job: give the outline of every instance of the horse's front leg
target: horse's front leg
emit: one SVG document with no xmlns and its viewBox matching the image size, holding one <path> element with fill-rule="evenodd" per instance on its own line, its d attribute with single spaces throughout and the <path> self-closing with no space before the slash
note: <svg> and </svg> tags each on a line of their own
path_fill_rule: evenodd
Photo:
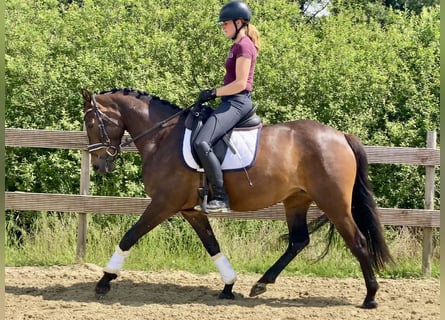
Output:
<svg viewBox="0 0 445 320">
<path fill-rule="evenodd" d="M 189 222 L 199 237 L 205 248 L 213 260 L 221 276 L 221 278 L 225 285 L 222 291 L 219 295 L 219 299 L 234 299 L 235 297 L 232 291 L 236 278 L 236 273 L 228 260 L 223 253 L 221 253 L 219 244 L 213 232 L 212 228 L 206 215 L 192 211 L 183 211 L 182 213 L 184 218 Z"/>
<path fill-rule="evenodd" d="M 163 210 L 156 206 L 153 201 L 146 209 L 139 219 L 126 233 L 120 242 L 115 248 L 115 251 L 104 270 L 104 274 L 96 285 L 95 291 L 98 298 L 102 298 L 111 290 L 110 282 L 118 277 L 126 259 L 129 255 L 130 249 L 139 239 L 169 217 L 176 213 L 174 212 Z"/>
</svg>

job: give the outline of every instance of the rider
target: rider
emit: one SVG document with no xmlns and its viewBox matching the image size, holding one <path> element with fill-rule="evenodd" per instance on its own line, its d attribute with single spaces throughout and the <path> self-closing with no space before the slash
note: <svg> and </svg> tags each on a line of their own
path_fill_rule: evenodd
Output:
<svg viewBox="0 0 445 320">
<path fill-rule="evenodd" d="M 230 212 L 229 200 L 224 187 L 223 175 L 220 162 L 212 150 L 213 145 L 241 119 L 251 111 L 253 107 L 251 97 L 256 60 L 259 49 L 259 34 L 255 26 L 249 23 L 252 14 L 250 9 L 246 3 L 239 1 L 231 1 L 223 6 L 220 12 L 218 21 L 226 37 L 231 38 L 234 42 L 231 47 L 225 63 L 226 71 L 223 86 L 216 88 L 201 91 L 197 102 L 202 104 L 221 96 L 221 103 L 214 111 L 201 130 L 194 142 L 194 148 L 212 186 L 213 198 L 207 205 L 207 212 Z M 201 206 L 196 206 L 195 210 L 201 210 Z"/>
</svg>

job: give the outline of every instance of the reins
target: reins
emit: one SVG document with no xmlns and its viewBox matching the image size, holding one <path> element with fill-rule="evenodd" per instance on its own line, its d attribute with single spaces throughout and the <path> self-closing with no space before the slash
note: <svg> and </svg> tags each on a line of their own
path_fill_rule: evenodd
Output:
<svg viewBox="0 0 445 320">
<path fill-rule="evenodd" d="M 149 134 L 155 130 L 161 127 L 165 127 L 167 122 L 168 122 L 176 117 L 180 116 L 181 114 L 197 105 L 197 101 L 195 103 L 176 113 L 164 120 L 158 123 L 153 127 L 145 131 L 133 138 L 126 138 L 125 142 L 120 144 L 118 149 L 128 146 L 132 143 L 141 138 Z M 201 89 L 197 81 L 195 76 L 193 76 L 193 79 L 196 85 L 201 92 Z"/>
<path fill-rule="evenodd" d="M 145 131 L 133 138 L 129 138 L 127 137 L 124 143 L 119 144 L 119 149 L 128 146 L 141 138 L 151 133 L 157 129 L 162 127 L 162 128 L 166 127 L 166 124 L 171 120 L 179 116 L 185 112 L 186 111 L 192 108 L 197 104 L 195 103 L 186 108 L 161 121 L 157 123 L 151 128 Z"/>
<path fill-rule="evenodd" d="M 132 143 L 149 134 L 157 129 L 161 127 L 164 128 L 169 121 L 179 116 L 187 110 L 196 105 L 194 104 L 184 109 L 161 121 L 157 123 L 151 128 L 145 131 L 133 138 L 126 138 L 125 142 L 120 144 L 118 149 L 128 146 Z"/>
</svg>

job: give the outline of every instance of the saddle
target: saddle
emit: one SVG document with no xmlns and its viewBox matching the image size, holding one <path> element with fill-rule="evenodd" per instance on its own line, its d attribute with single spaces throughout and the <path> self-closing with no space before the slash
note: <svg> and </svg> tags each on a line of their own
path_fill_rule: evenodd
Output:
<svg viewBox="0 0 445 320">
<path fill-rule="evenodd" d="M 235 126 L 220 139 L 216 142 L 212 149 L 220 162 L 222 163 L 228 148 L 231 148 L 230 138 L 234 129 L 245 128 L 245 129 L 257 127 L 262 123 L 261 118 L 256 114 L 257 106 L 254 106 L 251 111 L 236 123 Z M 185 121 L 185 128 L 191 130 L 191 139 L 190 137 L 191 150 L 193 157 L 198 164 L 200 164 L 199 158 L 196 154 L 193 147 L 194 142 L 198 134 L 207 120 L 215 110 L 210 107 L 200 104 L 196 104 L 191 110 Z M 235 153 L 235 149 L 231 151 Z"/>
</svg>

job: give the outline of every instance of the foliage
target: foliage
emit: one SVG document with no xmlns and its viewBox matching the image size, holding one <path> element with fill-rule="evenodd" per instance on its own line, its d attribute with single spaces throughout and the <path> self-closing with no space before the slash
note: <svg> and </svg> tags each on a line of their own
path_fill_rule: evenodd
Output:
<svg viewBox="0 0 445 320">
<path fill-rule="evenodd" d="M 326 7 L 331 14 L 335 14 L 342 11 L 346 7 L 350 6 L 358 8 L 372 8 L 377 11 L 367 11 L 370 16 L 375 13 L 378 12 L 382 13 L 389 9 L 408 11 L 417 14 L 421 13 L 423 9 L 438 6 L 441 2 L 438 0 L 287 0 L 290 2 L 297 2 L 303 14 L 310 17 L 313 12 L 307 8 L 309 7 L 316 8 L 315 13 L 320 10 Z"/>
<path fill-rule="evenodd" d="M 349 2 L 355 5 L 360 5 L 366 7 L 385 7 L 397 10 L 412 12 L 418 14 L 425 8 L 437 6 L 440 4 L 439 0 L 351 0 L 347 2 Z M 341 3 L 346 1 L 340 0 L 335 0 L 332 2 L 339 2 Z"/>
<path fill-rule="evenodd" d="M 418 14 L 384 8 L 377 1 L 361 6 L 340 1 L 334 2 L 338 11 L 335 15 L 318 19 L 309 19 L 301 15 L 298 2 L 279 0 L 251 0 L 250 4 L 254 13 L 253 22 L 262 34 L 262 46 L 256 71 L 254 99 L 259 106 L 258 112 L 265 122 L 270 124 L 301 118 L 315 119 L 343 131 L 358 135 L 366 145 L 424 147 L 427 130 L 439 130 L 439 7 L 435 6 L 418 10 Z M 198 90 L 194 83 L 195 76 L 201 87 L 221 86 L 224 60 L 231 43 L 223 37 L 215 20 L 222 1 L 214 0 L 164 0 L 160 1 L 110 0 L 95 1 L 9 0 L 6 4 L 6 126 L 30 129 L 82 130 L 81 87 L 97 92 L 116 87 L 131 87 L 149 92 L 182 106 L 187 106 L 195 100 Z M 5 189 L 11 191 L 79 193 L 80 154 L 73 151 L 38 150 L 26 148 L 7 148 Z M 370 174 L 379 205 L 389 207 L 423 208 L 423 169 L 406 166 L 372 165 Z M 92 178 L 91 193 L 99 195 L 144 196 L 140 175 L 140 159 L 136 154 L 122 154 L 118 170 L 111 176 Z M 33 222 L 30 214 L 29 219 L 21 218 L 20 228 L 27 228 Z M 15 212 L 8 212 L 8 219 L 17 219 Z M 434 206 L 439 207 L 438 194 Z"/>
</svg>

